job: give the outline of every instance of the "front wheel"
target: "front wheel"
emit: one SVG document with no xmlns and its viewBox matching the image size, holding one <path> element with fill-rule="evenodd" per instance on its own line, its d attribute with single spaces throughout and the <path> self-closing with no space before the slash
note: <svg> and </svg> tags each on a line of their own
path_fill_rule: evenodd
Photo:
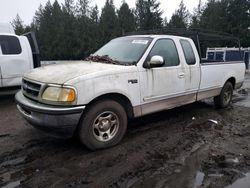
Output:
<svg viewBox="0 0 250 188">
<path fill-rule="evenodd" d="M 217 108 L 225 108 L 229 106 L 232 100 L 233 92 L 233 86 L 231 82 L 226 82 L 221 91 L 220 95 L 219 95 L 215 97 L 214 98 L 214 103 Z"/>
<path fill-rule="evenodd" d="M 106 100 L 95 103 L 91 106 L 84 115 L 80 123 L 78 131 L 79 136 L 81 143 L 88 147 L 88 148 L 92 150 L 108 148 L 113 146 L 119 143 L 123 137 L 126 131 L 127 125 L 127 115 L 122 105 L 115 101 L 111 100 Z"/>
</svg>

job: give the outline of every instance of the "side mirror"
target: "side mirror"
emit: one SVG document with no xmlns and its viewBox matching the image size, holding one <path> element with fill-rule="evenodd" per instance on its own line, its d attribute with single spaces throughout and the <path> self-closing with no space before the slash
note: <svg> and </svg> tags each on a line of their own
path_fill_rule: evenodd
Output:
<svg viewBox="0 0 250 188">
<path fill-rule="evenodd" d="M 164 65 L 164 60 L 162 56 L 160 56 L 156 55 L 156 56 L 151 57 L 150 61 L 146 63 L 145 69 L 146 68 L 153 68 L 160 67 Z"/>
</svg>

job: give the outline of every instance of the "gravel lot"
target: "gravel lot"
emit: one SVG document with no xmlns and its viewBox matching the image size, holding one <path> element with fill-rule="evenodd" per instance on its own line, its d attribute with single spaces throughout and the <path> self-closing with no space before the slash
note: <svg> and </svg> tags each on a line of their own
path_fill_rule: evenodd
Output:
<svg viewBox="0 0 250 188">
<path fill-rule="evenodd" d="M 13 96 L 0 97 L 0 187 L 84 187 L 137 187 L 196 188 L 201 187 L 205 188 L 234 187 L 249 187 L 250 183 L 250 100 L 248 93 L 250 89 L 250 74 L 248 73 L 242 90 L 235 93 L 232 106 L 226 109 L 216 110 L 210 100 L 204 101 L 144 117 L 130 122 L 127 134 L 120 145 L 110 149 L 92 152 L 80 145 L 77 140 L 59 140 L 48 136 L 29 126 L 20 116 L 15 106 Z"/>
</svg>

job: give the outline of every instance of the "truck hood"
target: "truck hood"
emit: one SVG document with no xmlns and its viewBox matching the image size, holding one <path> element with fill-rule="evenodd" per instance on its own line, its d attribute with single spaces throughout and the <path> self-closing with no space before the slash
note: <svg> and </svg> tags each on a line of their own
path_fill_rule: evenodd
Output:
<svg viewBox="0 0 250 188">
<path fill-rule="evenodd" d="M 102 71 L 106 71 L 118 69 L 123 69 L 127 66 L 108 64 L 101 63 L 82 61 L 65 61 L 65 62 L 57 64 L 45 66 L 35 69 L 29 73 L 25 75 L 24 74 L 24 78 L 45 83 L 58 84 L 63 84 L 68 81 L 83 75 L 100 72 Z"/>
</svg>

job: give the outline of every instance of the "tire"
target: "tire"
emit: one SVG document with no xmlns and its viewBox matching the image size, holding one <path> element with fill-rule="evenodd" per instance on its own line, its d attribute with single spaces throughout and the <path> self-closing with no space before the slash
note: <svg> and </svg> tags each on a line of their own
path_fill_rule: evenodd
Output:
<svg viewBox="0 0 250 188">
<path fill-rule="evenodd" d="M 229 82 L 226 82 L 221 91 L 220 95 L 219 95 L 215 97 L 214 98 L 214 103 L 217 109 L 218 108 L 224 108 L 228 107 L 231 103 L 233 94 L 233 87 L 232 83 L 228 81 Z"/>
<path fill-rule="evenodd" d="M 122 105 L 115 101 L 111 100 L 105 100 L 94 103 L 90 107 L 83 116 L 83 117 L 79 125 L 78 131 L 78 135 L 81 143 L 83 144 L 91 150 L 102 149 L 108 148 L 114 146 L 119 143 L 122 139 L 126 131 L 127 127 L 127 115 Z"/>
</svg>

